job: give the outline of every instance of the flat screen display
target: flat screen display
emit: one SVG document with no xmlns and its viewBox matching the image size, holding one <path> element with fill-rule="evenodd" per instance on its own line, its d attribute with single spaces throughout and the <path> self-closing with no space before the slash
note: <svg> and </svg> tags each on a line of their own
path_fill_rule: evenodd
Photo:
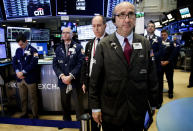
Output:
<svg viewBox="0 0 193 131">
<path fill-rule="evenodd" d="M 31 41 L 49 41 L 49 39 L 50 33 L 48 29 L 32 29 L 31 36 Z"/>
<path fill-rule="evenodd" d="M 0 59 L 6 59 L 7 57 L 6 51 L 6 47 L 5 44 L 0 44 Z"/>
<path fill-rule="evenodd" d="M 190 27 L 189 22 L 186 18 L 185 20 L 178 21 L 178 26 L 179 32 L 187 32 L 189 29 L 189 25 Z"/>
<path fill-rule="evenodd" d="M 44 54 L 44 51 L 47 55 L 48 54 L 47 43 L 45 42 L 44 44 L 43 42 L 41 43 L 32 42 L 31 45 L 32 46 L 37 49 L 39 55 L 40 54 Z"/>
<path fill-rule="evenodd" d="M 73 32 L 77 32 L 77 24 L 72 22 L 62 22 L 61 25 L 61 31 L 66 27 L 70 27 L 72 31 Z"/>
<path fill-rule="evenodd" d="M 11 57 L 14 57 L 16 52 L 17 48 L 21 48 L 20 47 L 17 42 L 10 42 L 10 47 L 11 53 Z"/>
<path fill-rule="evenodd" d="M 78 36 L 78 40 L 82 40 L 93 39 L 95 36 L 92 29 L 92 25 L 87 25 L 83 26 L 78 26 L 77 29 Z"/>
<path fill-rule="evenodd" d="M 30 37 L 30 28 L 26 28 L 16 27 L 7 27 L 7 37 L 8 41 L 16 41 L 16 37 L 20 34 L 24 34 L 27 38 L 27 40 L 28 40 L 32 39 Z"/>
<path fill-rule="evenodd" d="M 1 6 L 0 9 L 0 21 L 3 20 L 3 16 Z"/>
<path fill-rule="evenodd" d="M 0 26 L 0 42 L 5 42 L 5 32 L 4 28 L 1 28 Z"/>
<path fill-rule="evenodd" d="M 103 15 L 104 13 L 103 14 L 104 8 L 104 1 L 102 0 L 56 0 L 56 14 L 59 15 L 87 15 L 92 16 L 96 14 L 100 14 Z"/>
<path fill-rule="evenodd" d="M 29 17 L 46 16 L 51 15 L 51 11 L 50 0 L 15 0 L 4 0 L 4 5 L 6 17 L 8 19 L 14 18 Z"/>
<path fill-rule="evenodd" d="M 191 17 L 191 15 L 189 11 L 189 10 L 188 6 L 187 8 L 184 8 L 179 10 L 181 15 L 181 17 L 182 19 Z"/>
</svg>

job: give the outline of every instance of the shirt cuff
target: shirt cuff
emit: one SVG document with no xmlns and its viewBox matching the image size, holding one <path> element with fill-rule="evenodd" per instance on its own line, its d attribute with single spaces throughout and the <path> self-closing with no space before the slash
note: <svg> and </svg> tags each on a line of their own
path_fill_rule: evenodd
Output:
<svg viewBox="0 0 193 131">
<path fill-rule="evenodd" d="M 92 112 L 101 112 L 101 109 L 92 109 Z"/>
<path fill-rule="evenodd" d="M 69 73 L 70 77 L 73 79 L 75 79 L 74 75 L 71 73 Z"/>
<path fill-rule="evenodd" d="M 18 70 L 18 69 L 14 72 L 16 72 L 16 74 L 21 71 Z"/>
<path fill-rule="evenodd" d="M 64 74 L 63 73 L 59 75 L 59 79 L 61 79 L 61 78 Z"/>
</svg>

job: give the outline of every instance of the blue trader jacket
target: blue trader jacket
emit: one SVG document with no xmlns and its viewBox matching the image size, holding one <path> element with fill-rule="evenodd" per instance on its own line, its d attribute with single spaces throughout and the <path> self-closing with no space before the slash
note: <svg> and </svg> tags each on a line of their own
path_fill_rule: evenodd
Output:
<svg viewBox="0 0 193 131">
<path fill-rule="evenodd" d="M 161 64 L 160 60 L 161 62 L 161 57 L 163 54 L 162 39 L 154 34 L 152 38 L 150 38 L 152 39 L 148 38 L 147 34 L 145 37 L 150 41 L 151 48 L 152 46 L 154 56 L 157 69 L 158 72 L 162 71 L 161 70 Z"/>
<path fill-rule="evenodd" d="M 74 78 L 71 82 L 73 88 L 80 86 L 80 73 L 81 67 L 84 57 L 84 55 L 82 53 L 82 47 L 81 45 L 76 43 L 73 41 L 72 40 L 67 53 L 65 47 L 64 43 L 62 43 L 57 47 L 55 52 L 56 54 L 56 55 L 53 60 L 53 68 L 58 78 L 58 86 L 61 88 L 63 88 L 67 86 L 67 85 L 63 83 L 61 79 L 59 78 L 61 74 L 67 75 L 72 74 Z"/>
<path fill-rule="evenodd" d="M 169 61 L 170 64 L 173 68 L 175 60 L 177 56 L 178 49 L 175 47 L 173 42 L 168 39 L 167 39 L 164 45 L 162 42 L 163 53 L 161 57 L 161 61 Z"/>
<path fill-rule="evenodd" d="M 14 70 L 17 72 L 15 73 L 19 72 L 23 72 L 24 74 L 25 79 L 24 77 L 24 79 L 28 85 L 29 84 L 36 83 L 37 81 L 37 70 L 38 60 L 38 56 L 34 56 L 35 53 L 37 53 L 37 50 L 33 47 L 31 45 L 27 45 L 27 47 L 23 50 L 22 48 L 18 48 L 16 51 L 16 53 L 14 57 L 13 58 L 13 64 Z M 17 77 L 17 81 L 19 82 L 22 80 L 18 78 Z"/>
</svg>

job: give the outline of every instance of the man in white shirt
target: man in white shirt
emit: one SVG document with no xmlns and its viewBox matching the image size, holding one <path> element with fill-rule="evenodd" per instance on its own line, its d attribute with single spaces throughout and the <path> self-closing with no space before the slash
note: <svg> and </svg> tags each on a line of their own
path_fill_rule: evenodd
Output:
<svg viewBox="0 0 193 131">
<path fill-rule="evenodd" d="M 93 64 L 95 61 L 95 59 L 93 57 L 95 56 L 96 48 L 102 38 L 108 35 L 105 33 L 106 23 L 105 18 L 102 16 L 101 15 L 93 17 L 92 22 L 93 31 L 95 36 L 95 38 L 89 41 L 86 46 L 85 51 L 85 57 L 81 71 L 81 77 L 82 89 L 85 94 L 86 90 L 89 90 L 89 83 L 92 70 Z M 99 131 L 100 129 L 98 128 L 96 123 L 95 123 L 92 118 L 91 123 L 91 125 L 92 131 Z"/>
</svg>

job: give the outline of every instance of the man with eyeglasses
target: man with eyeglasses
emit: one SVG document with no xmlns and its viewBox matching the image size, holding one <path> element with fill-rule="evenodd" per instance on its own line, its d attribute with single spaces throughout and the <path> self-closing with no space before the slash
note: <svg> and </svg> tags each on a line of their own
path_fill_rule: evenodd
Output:
<svg viewBox="0 0 193 131">
<path fill-rule="evenodd" d="M 37 72 L 38 58 L 38 54 L 36 49 L 29 44 L 28 43 L 26 36 L 22 34 L 19 34 L 16 39 L 20 48 L 17 49 L 14 57 L 13 58 L 13 66 L 16 73 L 17 81 L 17 85 L 19 89 L 20 96 L 21 102 L 22 112 L 20 116 L 22 118 L 28 118 L 28 98 L 30 99 L 33 118 L 38 118 L 37 90 L 36 84 L 37 80 L 38 70 Z M 29 94 L 29 98 L 28 96 Z"/>
<path fill-rule="evenodd" d="M 135 6 L 128 2 L 122 2 L 116 6 L 113 13 L 113 21 L 117 28 L 116 32 L 102 39 L 97 47 L 96 53 L 94 59 L 96 60 L 93 64 L 92 72 L 90 80 L 89 97 L 89 103 L 92 109 L 92 114 L 93 118 L 98 124 L 102 124 L 103 131 L 142 131 L 144 128 L 144 124 L 146 112 L 150 107 L 149 105 L 156 107 L 157 105 L 157 91 L 158 85 L 156 73 L 156 67 L 150 55 L 151 47 L 148 40 L 141 36 L 134 33 L 133 29 L 135 26 L 136 19 L 135 14 Z"/>
<path fill-rule="evenodd" d="M 63 29 L 62 34 L 62 43 L 57 47 L 55 51 L 56 55 L 53 60 L 53 68 L 58 78 L 58 86 L 60 87 L 61 101 L 62 106 L 63 110 L 63 120 L 66 121 L 71 121 L 71 99 L 72 97 L 75 106 L 74 108 L 76 112 L 76 117 L 78 121 L 80 117 L 83 113 L 83 109 L 81 101 L 82 101 L 80 93 L 81 88 L 80 81 L 80 71 L 82 63 L 84 56 L 82 53 L 82 46 L 72 41 L 72 31 L 71 29 L 67 27 Z"/>
<path fill-rule="evenodd" d="M 163 53 L 162 41 L 161 37 L 160 37 L 156 35 L 155 35 L 154 31 L 155 33 L 155 25 L 153 21 L 149 21 L 147 25 L 146 31 L 147 29 L 147 35 L 145 37 L 149 40 L 153 51 L 152 53 L 153 57 L 155 60 L 157 72 L 157 76 L 159 81 L 159 95 L 157 108 L 158 110 L 161 106 L 163 101 L 163 87 L 161 87 L 162 84 L 160 83 L 164 82 L 159 80 L 161 80 L 160 76 L 161 78 L 161 56 Z"/>
</svg>

